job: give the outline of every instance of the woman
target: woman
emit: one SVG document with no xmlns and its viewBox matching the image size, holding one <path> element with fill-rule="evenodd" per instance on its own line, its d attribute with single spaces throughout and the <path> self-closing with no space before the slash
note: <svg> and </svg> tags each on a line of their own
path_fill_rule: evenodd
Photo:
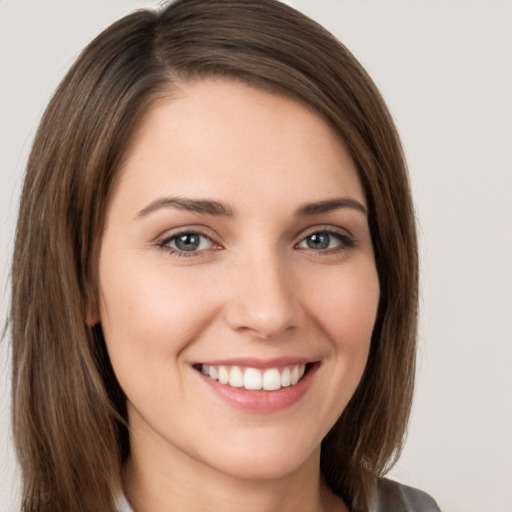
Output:
<svg viewBox="0 0 512 512">
<path fill-rule="evenodd" d="M 13 343 L 13 413 L 16 444 L 24 479 L 23 510 L 192 510 L 222 508 L 266 510 L 438 510 L 427 495 L 380 478 L 400 454 L 413 390 L 417 294 L 417 256 L 414 221 L 406 171 L 396 131 L 381 98 L 368 76 L 346 49 L 317 24 L 278 2 L 181 0 L 158 12 L 142 11 L 127 16 L 100 34 L 83 52 L 58 89 L 43 118 L 30 156 L 20 208 L 13 267 L 12 333 Z"/>
</svg>

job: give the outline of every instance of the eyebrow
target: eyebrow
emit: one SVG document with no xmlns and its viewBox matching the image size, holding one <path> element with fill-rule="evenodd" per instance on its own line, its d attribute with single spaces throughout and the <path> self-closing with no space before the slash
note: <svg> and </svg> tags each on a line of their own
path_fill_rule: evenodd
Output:
<svg viewBox="0 0 512 512">
<path fill-rule="evenodd" d="M 204 199 L 193 199 L 178 197 L 165 197 L 157 199 L 138 212 L 136 218 L 144 217 L 151 213 L 164 208 L 175 208 L 181 210 L 216 216 L 234 217 L 233 210 L 226 204 L 216 201 Z"/>
<path fill-rule="evenodd" d="M 296 210 L 295 215 L 299 217 L 310 216 L 330 212 L 338 209 L 349 208 L 357 210 L 367 216 L 367 208 L 360 202 L 350 198 L 341 197 L 322 201 L 304 204 Z"/>
<path fill-rule="evenodd" d="M 163 197 L 152 202 L 137 213 L 136 218 L 141 218 L 146 216 L 153 212 L 166 208 L 171 208 L 203 214 L 215 216 L 230 217 L 234 217 L 234 211 L 230 206 L 224 203 L 207 199 L 194 199 L 178 197 Z M 349 208 L 354 209 L 362 213 L 366 216 L 367 212 L 366 206 L 355 200 L 350 198 L 340 197 L 301 205 L 295 212 L 295 216 L 300 217 L 305 217 L 330 212 L 338 209 Z"/>
</svg>

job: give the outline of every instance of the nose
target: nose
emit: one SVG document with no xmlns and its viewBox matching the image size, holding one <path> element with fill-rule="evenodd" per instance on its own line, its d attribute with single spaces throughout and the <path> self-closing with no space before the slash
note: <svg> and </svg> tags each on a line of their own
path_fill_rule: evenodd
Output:
<svg viewBox="0 0 512 512">
<path fill-rule="evenodd" d="M 241 264 L 232 278 L 231 299 L 226 306 L 225 313 L 226 322 L 234 330 L 245 333 L 256 338 L 268 340 L 273 339 L 286 332 L 298 327 L 302 321 L 303 315 L 302 309 L 292 273 L 277 256 L 266 256 L 252 259 Z"/>
</svg>

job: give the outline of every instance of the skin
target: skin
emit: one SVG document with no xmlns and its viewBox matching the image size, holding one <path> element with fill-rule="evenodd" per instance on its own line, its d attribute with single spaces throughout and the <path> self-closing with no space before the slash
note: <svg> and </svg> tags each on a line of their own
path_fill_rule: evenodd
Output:
<svg viewBox="0 0 512 512">
<path fill-rule="evenodd" d="M 132 453 L 123 471 L 124 491 L 136 512 L 229 510 L 262 512 L 346 510 L 345 505 L 322 485 L 319 470 L 320 444 L 354 393 L 366 364 L 379 298 L 379 286 L 366 214 L 366 199 L 353 162 L 340 140 L 317 114 L 295 100 L 220 79 L 185 84 L 149 109 L 136 132 L 109 205 L 99 260 L 100 309 L 96 320 L 101 321 L 114 370 L 127 398 Z M 193 364 L 237 357 L 253 357 L 263 361 L 279 357 L 299 357 L 315 362 L 316 369 L 304 395 L 290 406 L 274 411 L 257 411 L 241 409 L 216 394 Z M 231 215 L 214 215 L 176 207 L 161 199 L 168 197 L 221 202 Z M 198 250 L 176 253 L 176 232 L 201 234 Z M 296 213 L 305 204 L 329 201 L 336 198 L 353 201 L 328 211 Z M 327 233 L 328 248 L 310 247 L 312 233 Z"/>
</svg>

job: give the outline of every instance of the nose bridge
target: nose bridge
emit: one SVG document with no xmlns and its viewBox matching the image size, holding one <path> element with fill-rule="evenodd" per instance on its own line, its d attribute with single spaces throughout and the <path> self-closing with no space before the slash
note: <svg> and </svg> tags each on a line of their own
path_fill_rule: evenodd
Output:
<svg viewBox="0 0 512 512">
<path fill-rule="evenodd" d="M 268 249 L 253 252 L 250 257 L 246 257 L 237 266 L 232 299 L 228 307 L 227 316 L 228 322 L 233 329 L 246 331 L 257 337 L 269 339 L 297 325 L 299 321 L 299 303 L 292 283 L 293 275 L 287 263 L 277 250 L 273 251 Z"/>
</svg>

